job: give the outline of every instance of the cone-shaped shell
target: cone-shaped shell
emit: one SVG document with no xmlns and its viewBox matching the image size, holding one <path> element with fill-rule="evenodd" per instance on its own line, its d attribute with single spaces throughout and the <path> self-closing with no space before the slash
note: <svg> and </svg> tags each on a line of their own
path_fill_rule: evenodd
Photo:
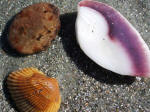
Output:
<svg viewBox="0 0 150 112">
<path fill-rule="evenodd" d="M 34 68 L 26 68 L 12 73 L 8 76 L 7 81 L 7 86 L 12 98 L 12 99 L 16 105 L 16 106 L 20 112 L 57 112 L 60 107 L 61 99 L 58 83 L 56 79 L 47 77 L 40 71 Z"/>
</svg>

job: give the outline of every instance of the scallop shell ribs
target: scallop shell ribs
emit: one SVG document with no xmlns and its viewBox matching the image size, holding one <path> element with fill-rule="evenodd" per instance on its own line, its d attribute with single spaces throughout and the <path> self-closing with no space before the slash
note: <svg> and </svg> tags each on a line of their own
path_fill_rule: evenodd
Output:
<svg viewBox="0 0 150 112">
<path fill-rule="evenodd" d="M 57 112 L 60 107 L 61 99 L 61 98 L 59 90 L 59 86 L 57 80 L 53 78 L 50 78 L 44 75 L 45 74 L 41 72 L 34 68 L 26 68 L 15 72 L 13 72 L 8 76 L 7 81 L 7 86 L 12 98 L 12 99 L 15 103 L 19 111 L 24 112 Z"/>
</svg>

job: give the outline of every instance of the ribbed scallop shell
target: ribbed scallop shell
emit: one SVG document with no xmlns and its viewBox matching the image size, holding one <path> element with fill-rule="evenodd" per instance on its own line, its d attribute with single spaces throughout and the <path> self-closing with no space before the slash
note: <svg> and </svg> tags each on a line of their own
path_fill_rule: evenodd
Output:
<svg viewBox="0 0 150 112">
<path fill-rule="evenodd" d="M 12 99 L 15 103 L 17 108 L 22 112 L 56 112 L 59 110 L 60 106 L 61 100 L 58 83 L 56 79 L 47 77 L 40 71 L 34 68 L 26 68 L 15 72 L 13 72 L 9 75 L 7 79 L 7 83 L 8 89 L 11 95 Z"/>
</svg>

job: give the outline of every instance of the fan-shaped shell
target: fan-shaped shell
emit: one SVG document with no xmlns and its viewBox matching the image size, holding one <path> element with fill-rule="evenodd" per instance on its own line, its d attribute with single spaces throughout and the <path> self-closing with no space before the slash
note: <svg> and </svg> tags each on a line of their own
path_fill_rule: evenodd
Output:
<svg viewBox="0 0 150 112">
<path fill-rule="evenodd" d="M 34 68 L 26 68 L 15 72 L 13 72 L 8 76 L 7 81 L 7 86 L 12 98 L 12 99 L 15 103 L 17 108 L 22 112 L 57 112 L 60 107 L 61 100 L 58 83 L 56 79 L 47 77 L 40 71 Z"/>
</svg>

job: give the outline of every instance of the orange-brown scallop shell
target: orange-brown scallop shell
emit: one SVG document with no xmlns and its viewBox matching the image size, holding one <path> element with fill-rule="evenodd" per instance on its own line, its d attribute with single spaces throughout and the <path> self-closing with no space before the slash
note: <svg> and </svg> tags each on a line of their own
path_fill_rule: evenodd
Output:
<svg viewBox="0 0 150 112">
<path fill-rule="evenodd" d="M 59 90 L 59 86 L 57 80 L 53 78 L 50 78 L 44 75 L 44 73 L 43 73 L 37 69 L 33 68 L 26 68 L 15 72 L 13 72 L 8 76 L 7 81 L 7 86 L 12 98 L 12 99 L 16 105 L 16 106 L 20 112 L 56 112 L 59 110 L 61 101 L 60 91 Z"/>
</svg>

